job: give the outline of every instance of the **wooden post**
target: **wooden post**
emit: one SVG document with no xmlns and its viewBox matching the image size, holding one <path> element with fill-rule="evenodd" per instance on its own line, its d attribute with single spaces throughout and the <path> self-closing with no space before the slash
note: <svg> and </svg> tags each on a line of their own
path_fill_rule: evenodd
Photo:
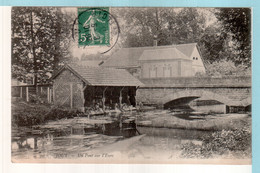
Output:
<svg viewBox="0 0 260 173">
<path fill-rule="evenodd" d="M 86 85 L 85 88 L 83 84 L 82 83 L 81 94 L 83 104 L 82 111 L 83 112 L 85 112 L 85 97 L 84 92 L 87 87 Z"/>
<path fill-rule="evenodd" d="M 124 88 L 124 87 L 120 90 L 119 103 L 119 107 L 122 108 L 122 92 Z"/>
<path fill-rule="evenodd" d="M 103 91 L 103 96 L 102 100 L 103 106 L 103 110 L 105 110 L 105 99 L 106 101 L 105 96 L 105 92 L 107 88 L 106 86 L 105 89 Z"/>
<path fill-rule="evenodd" d="M 23 96 L 23 87 L 20 87 L 20 98 L 24 97 Z"/>
<path fill-rule="evenodd" d="M 53 94 L 52 92 L 53 97 L 53 101 L 55 104 L 55 89 L 53 84 Z"/>
<path fill-rule="evenodd" d="M 37 149 L 38 148 L 37 143 L 37 137 L 34 137 L 34 149 Z"/>
<path fill-rule="evenodd" d="M 51 88 L 47 87 L 47 102 L 50 103 L 50 89 Z"/>
<path fill-rule="evenodd" d="M 70 83 L 70 108 L 73 108 L 73 83 Z"/>
<path fill-rule="evenodd" d="M 50 98 L 50 103 L 52 103 L 53 99 L 52 100 L 53 94 L 53 89 L 50 89 L 50 96 L 49 100 Z"/>
<path fill-rule="evenodd" d="M 29 89 L 27 85 L 26 90 L 26 101 L 29 102 Z"/>
</svg>

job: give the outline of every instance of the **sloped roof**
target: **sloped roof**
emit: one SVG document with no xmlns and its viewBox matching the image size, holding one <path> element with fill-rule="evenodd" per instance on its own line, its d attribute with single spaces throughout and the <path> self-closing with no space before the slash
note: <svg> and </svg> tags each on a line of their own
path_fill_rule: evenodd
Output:
<svg viewBox="0 0 260 173">
<path fill-rule="evenodd" d="M 140 60 L 165 60 L 180 59 L 184 59 L 192 61 L 191 60 L 188 56 L 187 56 L 178 50 L 174 47 L 172 48 L 159 49 L 151 50 L 145 50 L 139 59 Z"/>
<path fill-rule="evenodd" d="M 196 48 L 197 44 L 198 43 L 191 43 L 187 44 L 184 44 L 174 45 L 177 49 L 187 56 L 190 57 L 195 48 Z"/>
<path fill-rule="evenodd" d="M 111 57 L 104 62 L 101 66 L 108 67 L 137 67 L 140 65 L 138 59 L 139 61 L 139 59 L 145 50 L 159 50 L 167 48 L 175 48 L 185 55 L 189 57 L 190 57 L 193 51 L 197 45 L 197 43 L 191 43 L 187 44 L 181 44 L 177 45 L 161 46 L 141 47 L 123 48 L 114 53 Z"/>
<path fill-rule="evenodd" d="M 101 66 L 110 67 L 133 67 L 138 66 L 138 61 L 140 57 L 145 49 L 145 48 L 138 47 L 136 48 L 123 48 L 114 53 L 108 60 L 104 62 Z"/>
<path fill-rule="evenodd" d="M 118 69 L 99 67 L 88 67 L 76 64 L 68 64 L 63 67 L 57 74 L 52 77 L 53 79 L 57 77 L 60 72 L 64 70 L 65 68 L 68 69 L 85 82 L 89 85 L 96 86 L 142 86 L 143 84 L 137 79 L 124 69 Z"/>
<path fill-rule="evenodd" d="M 77 62 L 77 64 L 87 67 L 98 67 L 101 63 L 102 65 L 103 60 L 84 60 Z"/>
</svg>

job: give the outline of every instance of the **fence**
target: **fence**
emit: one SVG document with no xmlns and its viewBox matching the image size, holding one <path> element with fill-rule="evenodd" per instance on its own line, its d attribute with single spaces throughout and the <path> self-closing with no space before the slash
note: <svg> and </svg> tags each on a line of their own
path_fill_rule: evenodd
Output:
<svg viewBox="0 0 260 173">
<path fill-rule="evenodd" d="M 17 97 L 21 98 L 26 101 L 28 102 L 32 101 L 36 101 L 37 100 L 44 103 L 52 103 L 53 101 L 53 92 L 52 85 L 48 84 L 43 84 L 45 85 L 37 85 L 37 89 L 38 91 L 36 94 L 36 87 L 33 85 L 26 85 L 16 86 L 12 86 L 12 91 L 11 89 L 12 95 L 12 97 Z"/>
</svg>

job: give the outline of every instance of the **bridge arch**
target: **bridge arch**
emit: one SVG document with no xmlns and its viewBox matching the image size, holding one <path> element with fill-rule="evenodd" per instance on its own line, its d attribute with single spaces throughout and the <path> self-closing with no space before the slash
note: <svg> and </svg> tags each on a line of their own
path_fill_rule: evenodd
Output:
<svg viewBox="0 0 260 173">
<path fill-rule="evenodd" d="M 240 105 L 242 104 L 235 101 L 233 101 L 226 96 L 221 95 L 210 91 L 198 90 L 182 90 L 184 91 L 174 92 L 173 93 L 168 95 L 163 98 L 163 104 L 165 104 L 171 101 L 182 98 L 200 98 L 206 100 L 215 100 L 222 103 L 226 105 Z"/>
</svg>

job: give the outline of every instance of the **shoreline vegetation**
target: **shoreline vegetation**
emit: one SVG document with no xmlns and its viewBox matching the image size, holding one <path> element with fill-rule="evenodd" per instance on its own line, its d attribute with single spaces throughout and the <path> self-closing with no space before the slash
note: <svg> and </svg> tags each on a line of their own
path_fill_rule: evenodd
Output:
<svg viewBox="0 0 260 173">
<path fill-rule="evenodd" d="M 229 114 L 195 115 L 191 115 L 189 118 L 185 117 L 176 116 L 174 112 L 171 113 L 169 110 L 153 110 L 151 111 L 141 112 L 135 116 L 137 126 L 142 127 L 191 130 L 204 131 L 208 131 L 208 134 L 201 137 L 202 144 L 195 144 L 191 142 L 182 144 L 180 158 L 200 158 L 198 159 L 212 158 L 223 155 L 227 157 L 234 156 L 234 158 L 251 158 L 251 116 L 247 114 Z M 66 109 L 52 106 L 47 104 L 28 103 L 18 99 L 12 101 L 12 128 L 17 129 L 25 127 L 32 128 L 44 126 L 53 124 L 57 124 L 72 123 L 80 120 L 82 115 L 79 111 Z M 105 121 L 108 121 L 109 114 L 108 116 L 103 116 Z M 90 117 L 94 119 L 99 116 L 94 117 Z M 100 115 L 98 119 L 103 118 Z"/>
</svg>

